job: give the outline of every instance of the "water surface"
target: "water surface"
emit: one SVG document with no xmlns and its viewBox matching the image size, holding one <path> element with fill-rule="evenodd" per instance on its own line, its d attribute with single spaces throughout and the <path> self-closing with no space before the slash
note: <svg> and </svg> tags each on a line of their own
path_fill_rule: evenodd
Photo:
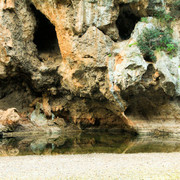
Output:
<svg viewBox="0 0 180 180">
<path fill-rule="evenodd" d="M 139 153 L 162 152 L 180 152 L 180 139 L 167 137 L 138 136 L 136 137 L 128 134 L 112 133 L 98 132 L 100 133 L 82 133 L 66 134 L 60 135 L 42 136 L 38 135 L 29 137 L 22 137 L 4 138 L 0 139 L 0 156 L 7 156 L 28 155 L 46 155 L 69 154 L 75 154 L 98 153 Z"/>
</svg>

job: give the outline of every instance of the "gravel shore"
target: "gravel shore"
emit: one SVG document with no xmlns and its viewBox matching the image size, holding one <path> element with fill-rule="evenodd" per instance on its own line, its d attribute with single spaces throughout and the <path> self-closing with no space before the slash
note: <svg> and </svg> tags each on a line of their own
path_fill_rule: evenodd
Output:
<svg viewBox="0 0 180 180">
<path fill-rule="evenodd" d="M 0 179 L 44 179 L 69 179 L 92 179 L 92 180 L 96 179 L 100 180 L 101 179 L 152 179 L 174 179 L 172 180 L 180 179 L 180 153 L 140 153 L 138 154 L 95 154 L 73 155 L 67 155 L 45 156 L 29 156 L 7 157 L 0 157 Z"/>
</svg>

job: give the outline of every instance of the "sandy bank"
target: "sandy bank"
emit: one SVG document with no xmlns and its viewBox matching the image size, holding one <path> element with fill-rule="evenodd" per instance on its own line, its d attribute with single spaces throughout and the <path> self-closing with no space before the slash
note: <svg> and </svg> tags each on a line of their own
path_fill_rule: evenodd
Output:
<svg viewBox="0 0 180 180">
<path fill-rule="evenodd" d="M 140 153 L 138 154 L 97 154 L 75 155 L 68 155 L 46 156 L 30 156 L 8 157 L 0 157 L 0 179 L 180 179 L 180 153 L 156 153 L 144 154 Z"/>
</svg>

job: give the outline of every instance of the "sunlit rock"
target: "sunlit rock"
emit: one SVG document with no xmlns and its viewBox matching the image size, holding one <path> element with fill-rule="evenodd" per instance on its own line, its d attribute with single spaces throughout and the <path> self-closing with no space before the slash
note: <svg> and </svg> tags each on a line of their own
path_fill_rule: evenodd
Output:
<svg viewBox="0 0 180 180">
<path fill-rule="evenodd" d="M 173 8 L 173 2 L 145 0 L 69 0 L 65 1 L 55 0 L 49 0 L 45 1 L 35 0 L 28 1 L 20 0 L 9 0 L 0 2 L 0 109 L 7 109 L 14 107 L 18 110 L 21 115 L 21 124 L 16 131 L 21 131 L 32 130 L 50 133 L 55 132 L 60 132 L 64 128 L 76 130 L 88 129 L 93 130 L 125 130 L 133 132 L 142 130 L 143 128 L 147 129 L 146 122 L 148 125 L 149 119 L 154 119 L 159 126 L 152 126 L 148 131 L 158 128 L 164 123 L 159 120 L 167 117 L 179 121 L 180 70 L 179 51 L 177 46 L 177 54 L 172 57 L 169 56 L 169 52 L 163 52 L 161 47 L 152 50 L 157 60 L 154 61 L 141 52 L 137 42 L 139 37 L 147 27 L 149 29 L 158 28 L 162 31 L 169 29 L 172 36 L 172 42 L 178 44 L 179 38 L 179 22 L 177 13 L 171 14 L 174 18 L 173 22 L 165 22 L 167 18 L 158 17 L 156 14 L 160 12 L 169 13 Z M 136 120 L 140 120 L 141 128 Z M 179 132 L 178 124 L 175 132 Z M 168 122 L 162 127 L 168 127 Z"/>
<path fill-rule="evenodd" d="M 9 109 L 5 110 L 7 111 L 0 110 L 0 131 L 13 131 L 17 126 L 20 119 L 20 117 L 17 112 L 15 108 L 11 108 Z"/>
</svg>

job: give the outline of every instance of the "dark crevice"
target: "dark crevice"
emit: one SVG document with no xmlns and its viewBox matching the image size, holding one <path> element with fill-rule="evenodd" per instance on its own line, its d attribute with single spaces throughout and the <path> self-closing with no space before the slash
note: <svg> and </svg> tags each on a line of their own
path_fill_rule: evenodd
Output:
<svg viewBox="0 0 180 180">
<path fill-rule="evenodd" d="M 138 87 L 130 87 L 128 90 L 121 92 L 122 99 L 123 98 L 129 105 L 125 112 L 125 115 L 129 116 L 132 115 L 141 115 L 145 117 L 153 115 L 156 115 L 159 111 L 159 107 L 162 105 L 167 103 L 169 99 L 169 95 L 168 97 L 164 92 L 163 89 L 159 88 L 158 90 L 155 90 L 153 86 L 149 86 L 148 89 L 147 88 L 145 92 L 141 87 L 142 85 Z M 152 74 L 155 72 L 150 71 L 150 69 L 149 68 L 148 73 L 143 78 L 144 83 L 149 83 L 150 78 L 152 78 Z M 152 66 L 148 67 L 151 68 L 151 67 Z"/>
<path fill-rule="evenodd" d="M 96 119 L 95 122 L 94 127 L 99 127 L 100 125 L 100 119 Z"/>
<path fill-rule="evenodd" d="M 97 128 L 100 126 L 100 119 L 96 118 L 98 119 L 95 119 L 95 123 L 93 124 L 88 123 L 90 122 L 83 122 L 86 121 L 86 119 L 83 119 L 85 120 L 80 122 L 80 127 L 83 131 L 84 130 L 92 127 Z"/>
<path fill-rule="evenodd" d="M 116 21 L 116 25 L 118 29 L 120 38 L 123 40 L 126 40 L 130 38 L 132 31 L 133 31 L 136 24 L 140 19 L 140 17 L 135 15 L 132 10 L 129 4 L 121 4 L 120 6 L 120 10 L 118 18 Z"/>
<path fill-rule="evenodd" d="M 125 110 L 124 114 L 127 116 L 131 115 L 132 111 L 132 110 L 130 106 Z"/>
<path fill-rule="evenodd" d="M 32 84 L 31 84 L 27 75 L 19 73 L 18 76 L 13 77 L 3 80 L 0 81 L 0 109 L 7 109 L 13 107 L 15 107 L 19 112 L 23 111 L 27 111 L 29 109 L 29 105 L 35 97 L 40 97 L 41 95 L 41 93 L 39 93 L 35 92 L 32 88 Z"/>
<path fill-rule="evenodd" d="M 60 54 L 60 51 L 56 34 L 55 28 L 53 24 L 48 20 L 44 14 L 42 14 L 39 10 L 38 11 L 32 3 L 30 6 L 33 13 L 36 19 L 36 26 L 34 34 L 34 43 L 36 44 L 39 55 L 41 53 L 45 53 L 54 54 L 52 53 Z"/>
<path fill-rule="evenodd" d="M 144 60 L 148 62 L 153 62 L 152 57 L 151 59 L 150 55 L 145 55 L 147 54 L 143 55 Z"/>
<path fill-rule="evenodd" d="M 66 126 L 70 124 L 72 120 L 71 119 L 69 110 L 62 109 L 64 110 L 59 111 L 61 110 L 57 111 L 53 111 L 53 112 L 56 117 L 63 118 L 66 124 Z"/>
</svg>

